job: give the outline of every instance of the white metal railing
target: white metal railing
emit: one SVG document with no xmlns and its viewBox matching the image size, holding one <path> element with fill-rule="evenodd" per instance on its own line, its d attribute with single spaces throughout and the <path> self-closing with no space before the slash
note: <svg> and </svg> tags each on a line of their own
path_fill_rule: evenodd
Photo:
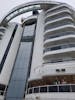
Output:
<svg viewBox="0 0 75 100">
<path fill-rule="evenodd" d="M 48 85 L 40 86 L 29 88 L 27 89 L 26 93 L 29 94 L 35 93 L 39 93 L 43 92 L 41 93 L 48 92 L 75 92 L 75 84 L 59 84 L 55 85 Z"/>
</svg>

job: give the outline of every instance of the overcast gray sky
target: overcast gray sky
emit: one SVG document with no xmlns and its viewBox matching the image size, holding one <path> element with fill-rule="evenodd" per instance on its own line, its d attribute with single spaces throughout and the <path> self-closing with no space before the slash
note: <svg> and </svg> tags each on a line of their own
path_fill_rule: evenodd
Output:
<svg viewBox="0 0 75 100">
<path fill-rule="evenodd" d="M 21 4 L 24 3 L 31 1 L 37 1 L 35 0 L 0 0 L 0 21 L 1 19 L 5 14 L 6 16 L 6 13 L 10 11 L 13 7 L 17 7 L 16 6 Z M 53 1 L 64 2 L 69 4 L 75 8 L 75 0 L 53 0 Z M 51 0 L 51 1 L 52 1 L 52 0 Z"/>
</svg>

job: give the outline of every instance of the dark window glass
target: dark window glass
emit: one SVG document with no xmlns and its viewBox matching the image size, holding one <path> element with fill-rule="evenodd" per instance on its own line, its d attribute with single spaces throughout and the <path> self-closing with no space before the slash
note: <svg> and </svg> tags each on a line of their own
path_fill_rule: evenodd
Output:
<svg viewBox="0 0 75 100">
<path fill-rule="evenodd" d="M 32 92 L 32 88 L 30 89 L 29 90 L 29 94 L 33 93 Z"/>
<path fill-rule="evenodd" d="M 56 50 L 61 49 L 61 46 L 55 46 L 57 47 L 52 47 L 51 50 Z"/>
<path fill-rule="evenodd" d="M 39 87 L 35 88 L 34 89 L 34 93 L 39 93 Z"/>
<path fill-rule="evenodd" d="M 0 95 L 3 95 L 5 91 L 6 86 L 2 84 L 0 84 Z"/>
<path fill-rule="evenodd" d="M 47 87 L 40 87 L 40 92 L 47 92 Z"/>
<path fill-rule="evenodd" d="M 2 84 L 0 84 L 0 90 L 4 91 L 6 86 Z"/>
<path fill-rule="evenodd" d="M 70 92 L 70 86 L 69 86 L 63 85 L 65 86 L 59 86 L 59 92 Z"/>
<path fill-rule="evenodd" d="M 71 85 L 72 91 L 73 92 L 75 92 L 75 85 Z"/>
</svg>

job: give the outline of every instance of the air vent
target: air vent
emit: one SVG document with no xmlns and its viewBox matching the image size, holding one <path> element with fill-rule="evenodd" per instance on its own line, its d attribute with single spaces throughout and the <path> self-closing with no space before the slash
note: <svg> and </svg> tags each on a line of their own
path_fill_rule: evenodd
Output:
<svg viewBox="0 0 75 100">
<path fill-rule="evenodd" d="M 60 69 L 56 69 L 56 72 L 60 72 Z"/>
<path fill-rule="evenodd" d="M 61 69 L 62 73 L 63 72 L 67 71 L 65 69 Z"/>
<path fill-rule="evenodd" d="M 56 72 L 65 72 L 67 70 L 63 69 L 56 69 Z"/>
</svg>

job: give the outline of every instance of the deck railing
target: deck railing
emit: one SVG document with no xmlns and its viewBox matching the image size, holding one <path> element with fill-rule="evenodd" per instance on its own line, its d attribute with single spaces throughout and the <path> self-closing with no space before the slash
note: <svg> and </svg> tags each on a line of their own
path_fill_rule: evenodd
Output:
<svg viewBox="0 0 75 100">
<path fill-rule="evenodd" d="M 27 94 L 38 93 L 51 92 L 75 92 L 75 84 L 59 84 L 57 85 L 50 85 L 40 86 L 29 88 L 28 88 L 26 92 Z"/>
</svg>

